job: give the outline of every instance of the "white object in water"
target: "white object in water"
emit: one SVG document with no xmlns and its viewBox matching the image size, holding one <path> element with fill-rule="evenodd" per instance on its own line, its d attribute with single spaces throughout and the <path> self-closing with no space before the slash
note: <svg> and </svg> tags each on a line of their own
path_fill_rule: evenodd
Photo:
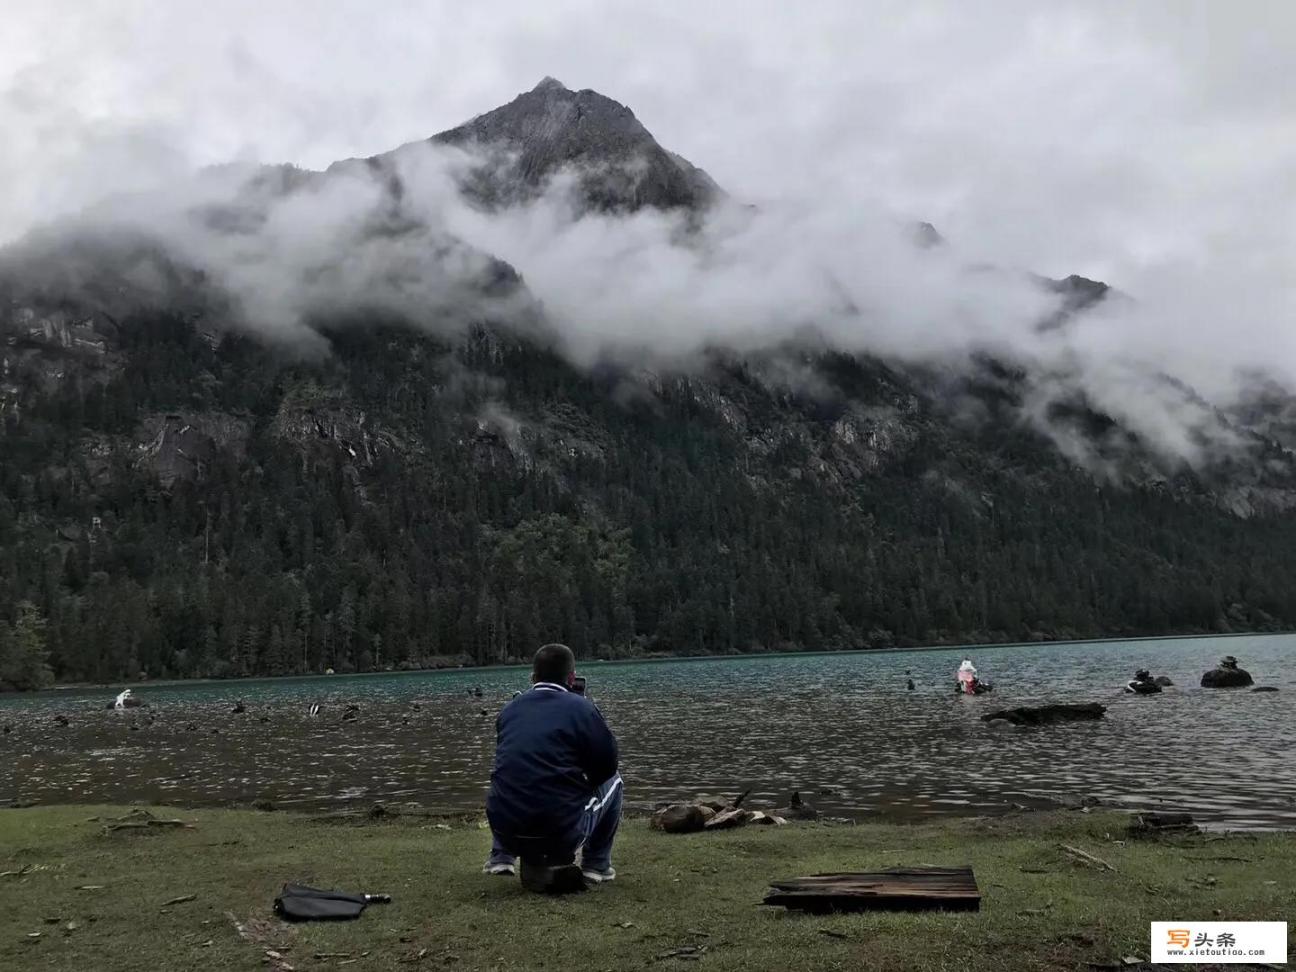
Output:
<svg viewBox="0 0 1296 972">
<path fill-rule="evenodd" d="M 114 709 L 118 710 L 125 709 L 127 700 L 132 696 L 132 690 L 127 688 L 120 693 L 116 698 L 114 704 Z"/>
<path fill-rule="evenodd" d="M 966 694 L 970 693 L 972 684 L 976 681 L 977 670 L 970 660 L 965 659 L 959 667 L 957 674 L 957 679 L 961 690 Z"/>
<path fill-rule="evenodd" d="M 317 702 L 311 704 L 308 711 L 310 716 L 317 716 L 320 710 L 320 704 Z"/>
</svg>

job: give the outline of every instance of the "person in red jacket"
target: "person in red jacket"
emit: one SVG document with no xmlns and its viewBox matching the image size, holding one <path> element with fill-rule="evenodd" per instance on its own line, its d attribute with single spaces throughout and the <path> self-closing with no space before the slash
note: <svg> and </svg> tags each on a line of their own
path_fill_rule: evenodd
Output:
<svg viewBox="0 0 1296 972">
<path fill-rule="evenodd" d="M 497 744 L 486 811 L 493 838 L 491 852 L 483 870 L 488 874 L 515 875 L 517 858 L 561 865 L 573 862 L 579 852 L 581 872 L 587 881 L 598 883 L 616 878 L 610 855 L 621 814 L 622 789 L 616 740 L 595 704 L 574 690 L 578 685 L 572 651 L 561 643 L 544 645 L 534 657 L 531 689 L 515 697 L 501 712 L 496 722 Z"/>
</svg>

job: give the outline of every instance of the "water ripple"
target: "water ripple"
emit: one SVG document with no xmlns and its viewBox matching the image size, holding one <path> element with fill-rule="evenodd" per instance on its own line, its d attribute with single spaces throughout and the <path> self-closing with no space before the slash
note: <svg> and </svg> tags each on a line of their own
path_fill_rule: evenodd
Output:
<svg viewBox="0 0 1296 972">
<path fill-rule="evenodd" d="M 1215 824 L 1255 828 L 1296 826 L 1296 637 L 1280 636 L 977 649 L 973 658 L 998 689 L 993 695 L 961 699 L 947 691 L 962 650 L 797 656 L 582 666 L 597 700 L 620 738 L 629 800 L 639 806 L 701 792 L 731 794 L 752 788 L 752 801 L 781 804 L 795 788 L 827 813 L 905 819 L 1002 811 L 1014 805 L 1045 806 L 1057 797 L 1087 795 L 1130 809 L 1182 807 Z M 527 679 L 523 669 L 496 670 L 146 686 L 135 692 L 150 708 L 117 713 L 103 708 L 113 692 L 66 691 L 0 699 L 0 720 L 13 728 L 0 738 L 0 800 L 158 801 L 217 805 L 267 799 L 286 807 L 319 808 L 384 801 L 479 809 L 489 777 L 495 713 Z M 978 717 L 993 708 L 1042 702 L 1094 700 L 1110 706 L 1106 720 L 1033 730 L 986 724 Z M 1224 653 L 1236 654 L 1260 683 L 1281 688 L 1273 695 L 1196 688 L 1201 673 Z M 1171 676 L 1178 684 L 1158 697 L 1136 698 L 1120 694 L 1119 687 L 1140 666 Z M 351 702 L 361 707 L 354 720 L 341 720 Z M 51 721 L 61 711 L 72 721 L 66 729 Z M 320 717 L 308 716 L 311 702 L 322 704 Z M 236 700 L 248 707 L 243 715 L 230 712 Z"/>
</svg>

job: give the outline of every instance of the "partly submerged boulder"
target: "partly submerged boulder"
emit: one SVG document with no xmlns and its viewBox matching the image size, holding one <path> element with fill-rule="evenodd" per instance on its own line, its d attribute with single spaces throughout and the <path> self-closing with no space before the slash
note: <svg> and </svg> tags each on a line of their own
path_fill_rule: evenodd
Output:
<svg viewBox="0 0 1296 972">
<path fill-rule="evenodd" d="M 1155 684 L 1162 687 L 1169 687 L 1174 685 L 1173 681 L 1167 676 L 1163 675 L 1159 675 L 1154 678 Z"/>
<path fill-rule="evenodd" d="M 1253 687 L 1251 691 L 1255 693 L 1274 693 L 1279 691 L 1278 687 L 1268 686 L 1256 686 L 1258 687 Z"/>
<path fill-rule="evenodd" d="M 122 708 L 139 708 L 148 707 L 148 704 L 137 698 L 132 697 L 128 697 L 123 700 Z M 106 703 L 105 709 L 112 710 L 117 708 L 116 701 L 111 701 Z"/>
<path fill-rule="evenodd" d="M 1203 674 L 1200 686 L 1214 688 L 1245 687 L 1253 685 L 1253 679 L 1249 672 L 1239 667 L 1236 658 L 1230 655 L 1224 657 L 1216 668 Z"/>
<path fill-rule="evenodd" d="M 1003 720 L 1015 725 L 1027 725 L 1031 726 L 1073 721 L 1082 721 L 1102 719 L 1107 707 L 1097 703 L 1072 704 L 1053 704 L 1036 707 L 1021 707 L 996 711 L 982 716 L 983 721 Z"/>
<path fill-rule="evenodd" d="M 1159 694 L 1163 691 L 1162 686 L 1154 681 L 1145 681 L 1135 680 L 1128 683 L 1125 690 L 1128 693 L 1139 695 Z"/>
<path fill-rule="evenodd" d="M 1148 669 L 1138 669 L 1133 678 L 1126 686 L 1125 692 L 1141 695 L 1159 694 L 1162 690 L 1161 678 L 1153 678 Z"/>
</svg>

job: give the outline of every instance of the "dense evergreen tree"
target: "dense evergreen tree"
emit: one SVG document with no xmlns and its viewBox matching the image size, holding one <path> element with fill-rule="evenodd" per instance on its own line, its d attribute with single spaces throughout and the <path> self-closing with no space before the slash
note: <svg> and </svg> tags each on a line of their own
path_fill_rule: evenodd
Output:
<svg viewBox="0 0 1296 972">
<path fill-rule="evenodd" d="M 750 362 L 717 355 L 696 374 L 640 380 L 620 369 L 579 370 L 543 347 L 481 329 L 453 341 L 385 327 L 338 329 L 329 358 L 307 361 L 231 335 L 214 347 L 182 319 L 160 315 L 121 321 L 113 368 L 75 369 L 55 384 L 29 383 L 21 410 L 5 411 L 0 436 L 0 688 L 42 685 L 48 663 L 60 680 L 277 674 L 520 660 L 544 640 L 565 640 L 583 657 L 734 652 L 1265 628 L 1296 625 L 1296 517 L 1231 515 L 1192 477 L 1157 485 L 1101 486 L 1026 426 L 1010 421 L 957 424 L 929 397 L 878 362 L 819 352 L 807 363 L 831 391 L 812 395 L 772 383 Z M 879 434 L 848 426 L 860 405 L 898 417 Z"/>
<path fill-rule="evenodd" d="M 44 688 L 53 682 L 53 674 L 48 663 L 45 633 L 46 622 L 34 604 L 24 601 L 16 605 L 14 622 L 0 625 L 0 690 L 27 690 Z"/>
</svg>

